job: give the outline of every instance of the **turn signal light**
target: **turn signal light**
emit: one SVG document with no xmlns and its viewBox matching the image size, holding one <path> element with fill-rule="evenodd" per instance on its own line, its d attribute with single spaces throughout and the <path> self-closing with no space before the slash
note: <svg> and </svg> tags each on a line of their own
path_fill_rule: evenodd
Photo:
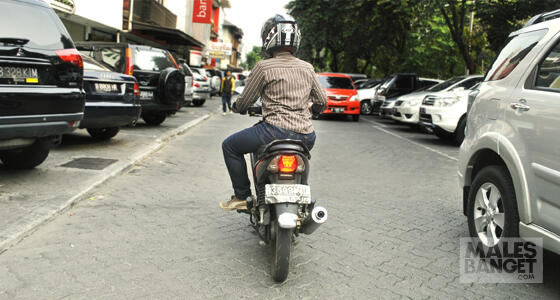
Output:
<svg viewBox="0 0 560 300">
<path fill-rule="evenodd" d="M 126 48 L 125 55 L 126 53 L 126 59 L 125 74 L 129 75 L 133 75 L 133 66 L 132 59 L 131 48 Z"/>
<path fill-rule="evenodd" d="M 287 155 L 282 155 L 278 161 L 278 169 L 283 173 L 291 173 L 295 172 L 298 166 L 298 161 L 296 156 L 295 155 L 285 156 Z"/>
</svg>

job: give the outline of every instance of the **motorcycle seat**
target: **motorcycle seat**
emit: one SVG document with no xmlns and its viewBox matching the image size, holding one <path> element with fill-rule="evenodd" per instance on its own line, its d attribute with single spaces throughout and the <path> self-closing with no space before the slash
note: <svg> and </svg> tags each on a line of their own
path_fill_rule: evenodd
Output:
<svg viewBox="0 0 560 300">
<path fill-rule="evenodd" d="M 295 152 L 299 152 L 305 155 L 309 160 L 310 156 L 310 152 L 306 145 L 302 141 L 298 140 L 284 139 L 286 140 L 276 140 L 266 145 L 259 147 L 255 154 L 258 159 L 262 158 L 266 154 L 284 151 Z"/>
</svg>

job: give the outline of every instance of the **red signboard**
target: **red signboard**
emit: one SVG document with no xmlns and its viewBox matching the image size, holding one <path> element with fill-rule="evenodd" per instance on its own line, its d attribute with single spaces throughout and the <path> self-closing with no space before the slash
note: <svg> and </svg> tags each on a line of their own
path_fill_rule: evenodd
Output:
<svg viewBox="0 0 560 300">
<path fill-rule="evenodd" d="M 205 23 L 209 24 L 211 23 L 212 11 L 212 0 L 194 0 L 193 9 L 193 23 Z"/>
</svg>

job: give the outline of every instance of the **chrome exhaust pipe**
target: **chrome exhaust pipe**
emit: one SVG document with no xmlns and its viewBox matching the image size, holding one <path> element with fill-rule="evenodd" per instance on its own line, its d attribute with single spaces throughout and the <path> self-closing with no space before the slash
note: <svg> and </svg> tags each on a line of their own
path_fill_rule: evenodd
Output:
<svg viewBox="0 0 560 300">
<path fill-rule="evenodd" d="M 324 207 L 318 206 L 313 209 L 311 213 L 311 217 L 306 219 L 303 223 L 301 228 L 301 232 L 307 234 L 311 234 L 324 223 L 326 222 L 328 215 L 327 211 Z"/>
</svg>

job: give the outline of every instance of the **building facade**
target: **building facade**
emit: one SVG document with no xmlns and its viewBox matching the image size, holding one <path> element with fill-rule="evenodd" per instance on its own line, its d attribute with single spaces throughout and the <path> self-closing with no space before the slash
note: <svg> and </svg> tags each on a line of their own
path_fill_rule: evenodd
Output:
<svg viewBox="0 0 560 300">
<path fill-rule="evenodd" d="M 168 49 L 179 58 L 183 58 L 192 65 L 203 66 L 218 68 L 226 66 L 231 62 L 223 63 L 221 58 L 210 56 L 209 48 L 211 44 L 219 42 L 224 30 L 224 8 L 230 7 L 229 0 L 83 0 L 43 0 L 51 5 L 62 20 L 74 41 L 97 41 L 128 42 L 153 46 Z M 207 24 L 193 22 L 193 14 L 195 2 L 209 6 L 208 10 L 211 15 L 211 22 Z"/>
</svg>

